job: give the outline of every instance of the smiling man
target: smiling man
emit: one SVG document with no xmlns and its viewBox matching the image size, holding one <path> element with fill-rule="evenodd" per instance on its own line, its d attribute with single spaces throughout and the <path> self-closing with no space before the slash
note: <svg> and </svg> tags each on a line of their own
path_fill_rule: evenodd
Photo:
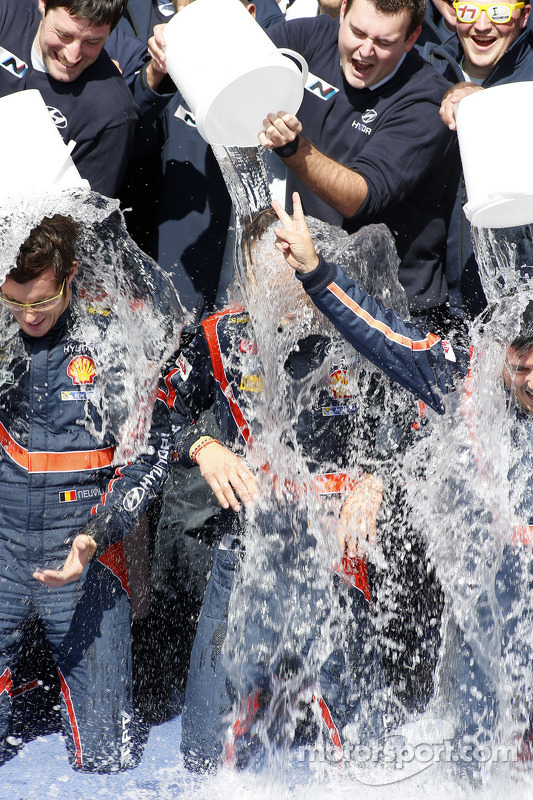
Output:
<svg viewBox="0 0 533 800">
<path fill-rule="evenodd" d="M 147 408 L 149 424 L 145 450 L 125 463 L 118 454 L 127 429 L 127 388 L 98 346 L 98 339 L 114 339 L 113 349 L 121 353 L 121 369 L 126 362 L 113 329 L 121 303 L 131 303 L 121 281 L 121 265 L 114 263 L 117 292 L 113 300 L 99 289 L 103 304 L 95 299 L 88 272 L 80 225 L 70 218 L 56 213 L 36 225 L 20 248 L 15 266 L 0 284 L 0 628 L 0 764 L 15 754 L 20 743 L 11 734 L 12 699 L 19 695 L 15 671 L 38 622 L 42 626 L 58 675 L 63 699 L 61 713 L 69 760 L 74 769 L 89 772 L 115 772 L 137 766 L 146 739 L 133 706 L 129 589 L 122 542 L 158 494 L 165 479 L 170 451 L 171 431 L 166 404 L 153 396 Z M 135 323 L 141 326 L 149 319 L 151 332 L 158 312 L 145 292 L 139 295 Z M 152 290 L 169 290 L 155 270 L 150 276 Z M 86 270 L 73 289 L 77 268 L 76 252 Z M 42 661 L 35 655 L 30 668 L 39 676 Z M 111 401 L 116 418 L 105 411 Z M 32 701 L 43 715 L 38 698 Z"/>
<path fill-rule="evenodd" d="M 428 46 L 425 52 L 427 59 L 454 85 L 444 97 L 441 110 L 442 120 L 451 130 L 455 130 L 455 109 L 458 102 L 467 95 L 483 89 L 499 85 L 533 80 L 533 32 L 528 28 L 531 6 L 528 2 L 483 4 L 458 0 L 452 4 L 457 21 L 456 32 L 442 47 Z M 465 180 L 461 177 L 455 206 L 450 222 L 447 246 L 447 273 L 454 304 L 463 306 L 473 320 L 485 307 L 486 301 L 480 280 L 472 243 L 471 227 L 462 210 L 466 197 Z"/>
<path fill-rule="evenodd" d="M 39 90 L 65 143 L 75 142 L 72 157 L 82 177 L 88 180 L 93 190 L 111 197 L 116 196 L 130 155 L 137 113 L 132 97 L 120 74 L 103 47 L 111 31 L 119 21 L 126 5 L 126 0 L 0 0 L 0 97 L 27 89 Z"/>
<path fill-rule="evenodd" d="M 288 166 L 287 197 L 296 189 L 301 195 L 305 213 L 343 227 L 350 233 L 371 222 L 385 222 L 393 233 L 401 263 L 399 275 L 409 299 L 411 312 L 426 317 L 429 313 L 440 323 L 446 323 L 448 292 L 443 270 L 447 224 L 460 170 L 455 140 L 439 128 L 438 108 L 449 85 L 413 50 L 426 9 L 425 0 L 343 0 L 339 20 L 326 16 L 291 21 L 267 31 L 277 46 L 290 48 L 304 55 L 310 70 L 303 102 L 297 117 L 271 108 L 259 138 L 264 146 L 274 148 Z"/>
</svg>

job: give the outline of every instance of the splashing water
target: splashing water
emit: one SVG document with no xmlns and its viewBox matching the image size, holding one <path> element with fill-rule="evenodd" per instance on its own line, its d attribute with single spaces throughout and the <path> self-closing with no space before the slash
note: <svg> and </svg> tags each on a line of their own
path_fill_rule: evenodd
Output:
<svg viewBox="0 0 533 800">
<path fill-rule="evenodd" d="M 200 777 L 185 772 L 178 750 L 179 726 L 153 733 L 141 766 L 130 775 L 80 776 L 69 770 L 61 742 L 54 757 L 44 753 L 40 786 L 32 771 L 33 755 L 24 763 L 28 781 L 21 790 L 5 765 L 0 774 L 0 797 L 43 797 L 73 797 L 201 800 L 216 797 L 226 800 L 301 798 L 339 800 L 355 793 L 360 800 L 412 800 L 430 795 L 437 800 L 511 797 L 524 800 L 532 795 L 528 775 L 514 763 L 486 764 L 483 786 L 471 780 L 437 744 L 452 738 L 447 726 L 478 744 L 512 742 L 528 721 L 533 688 L 532 629 L 527 602 L 531 583 L 528 546 L 518 544 L 513 562 L 515 595 L 506 599 L 498 581 L 509 535 L 529 522 L 532 425 L 516 426 L 516 413 L 499 378 L 505 359 L 505 344 L 517 334 L 522 313 L 529 299 L 529 256 L 514 245 L 528 240 L 529 233 L 510 239 L 479 231 L 477 245 L 488 302 L 497 304 L 490 320 L 476 323 L 471 333 L 475 352 L 470 378 L 449 401 L 445 418 L 430 414 L 421 440 L 408 448 L 407 460 L 395 459 L 413 403 L 343 342 L 336 341 L 312 375 L 293 381 L 283 366 L 301 338 L 315 334 L 334 336 L 331 327 L 290 290 L 280 267 L 272 267 L 272 235 L 267 181 L 258 149 L 218 154 L 237 210 L 236 272 L 254 325 L 263 371 L 263 394 L 250 408 L 256 439 L 250 457 L 258 468 L 270 464 L 263 498 L 251 517 L 242 580 L 232 599 L 226 657 L 233 666 L 236 686 L 245 694 L 251 672 L 261 660 L 288 668 L 272 692 L 266 719 L 256 732 L 267 754 L 267 771 L 221 769 L 216 776 Z M 342 767 L 322 752 L 313 761 L 288 748 L 303 710 L 294 699 L 307 700 L 310 682 L 353 624 L 332 587 L 331 567 L 338 554 L 335 520 L 341 503 L 334 497 L 329 507 L 307 488 L 313 483 L 306 456 L 294 433 L 294 420 L 309 409 L 315 384 L 339 372 L 342 389 L 365 416 L 333 450 L 343 456 L 342 467 L 382 470 L 390 500 L 380 511 L 379 524 L 383 552 L 376 552 L 376 570 L 384 572 L 372 637 L 384 640 L 407 603 L 396 567 L 403 564 L 403 578 L 418 561 L 409 558 L 408 522 L 420 530 L 446 597 L 446 629 L 438 673 L 438 692 L 410 741 L 409 730 L 384 767 L 383 756 L 392 738 L 361 740 L 376 745 L 377 762 L 355 746 Z M 115 209 L 107 200 L 72 195 L 61 210 L 54 199 L 15 212 L 11 228 L 1 225 L 0 277 L 11 268 L 19 246 L 42 216 L 66 212 L 87 226 L 82 242 L 77 290 L 95 309 L 93 346 L 109 359 L 111 375 L 122 364 L 121 378 L 134 398 L 147 396 L 156 358 L 173 345 L 175 333 L 157 324 L 161 299 L 148 275 L 146 258 L 128 240 L 120 223 L 108 218 Z M 326 258 L 343 264 L 370 292 L 406 316 L 406 300 L 395 277 L 397 262 L 391 237 L 383 226 L 372 226 L 353 236 L 314 220 L 308 220 L 314 237 Z M 459 630 L 483 676 L 467 697 L 476 699 L 489 686 L 497 713 L 487 715 L 479 703 L 474 709 L 474 729 L 462 728 L 458 712 L 466 701 L 460 685 L 453 682 Z M 122 350 L 115 341 L 97 343 L 98 316 L 118 294 L 132 298 L 117 313 L 130 337 Z M 144 431 L 146 415 L 129 400 L 126 409 L 100 408 L 103 419 L 118 414 L 125 431 Z M 394 706 L 395 721 L 409 720 L 400 691 L 361 708 L 362 728 L 384 699 Z M 137 331 L 136 301 L 147 293 L 155 298 L 141 330 Z M 264 651 L 247 645 L 251 621 L 263 630 Z M 88 229 L 94 224 L 110 237 L 109 250 Z M 297 313 L 292 323 L 277 331 L 286 310 Z M 395 490 L 407 477 L 408 502 Z M 390 651 L 400 660 L 404 655 L 393 641 Z M 296 669 L 290 670 L 293 655 L 303 656 Z M 250 283 L 250 264 L 260 264 Z M 130 267 L 115 274 L 115 263 Z M 34 747 L 54 747 L 48 739 Z M 368 430 L 375 444 L 369 454 Z M 57 776 L 49 772 L 57 757 Z M 14 324 L 3 316 L 1 326 Z"/>
<path fill-rule="evenodd" d="M 259 148 L 240 150 L 218 148 L 216 152 L 236 209 L 235 271 L 241 294 L 251 319 L 260 357 L 262 392 L 249 403 L 245 415 L 251 421 L 255 444 L 247 455 L 262 476 L 261 498 L 247 515 L 246 555 L 237 589 L 232 596 L 224 653 L 236 691 L 235 711 L 239 712 L 256 685 L 266 694 L 266 712 L 252 729 L 259 744 L 259 761 L 276 781 L 285 780 L 293 740 L 308 712 L 318 676 L 334 662 L 342 674 L 353 713 L 343 731 L 344 740 L 358 745 L 364 736 L 377 736 L 387 704 L 387 690 L 370 654 L 376 652 L 378 627 L 392 634 L 401 610 L 399 585 L 383 579 L 383 595 L 376 605 L 388 606 L 386 615 L 377 615 L 366 630 L 331 576 L 342 555 L 337 527 L 344 496 L 323 497 L 314 489 L 314 473 L 346 471 L 357 477 L 363 470 L 379 473 L 391 497 L 403 483 L 395 455 L 413 417 L 414 400 L 356 354 L 312 305 L 274 245 L 276 217 L 271 210 L 267 178 Z M 311 218 L 307 220 L 319 250 L 329 259 L 341 264 L 384 304 L 408 316 L 405 293 L 397 280 L 398 259 L 391 234 L 383 225 L 374 225 L 350 237 L 340 229 Z M 352 416 L 323 433 L 316 425 L 307 442 L 301 442 L 301 422 L 335 403 L 335 391 L 341 399 L 349 398 Z M 310 338 L 327 342 L 322 358 L 297 377 L 287 367 L 294 353 L 302 353 Z M 335 660 L 358 636 L 363 643 L 358 665 Z M 382 514 L 388 551 L 394 549 L 393 521 L 398 525 L 398 512 Z M 373 560 L 387 559 L 376 550 Z M 335 377 L 342 382 L 331 391 Z M 398 662 L 406 655 L 395 653 Z"/>
<path fill-rule="evenodd" d="M 112 387 L 95 395 L 94 402 L 86 405 L 86 416 L 83 422 L 95 437 L 101 437 L 105 430 L 115 430 L 119 436 L 113 463 L 120 464 L 146 452 L 154 395 L 156 391 L 160 366 L 176 349 L 183 312 L 171 283 L 159 267 L 135 245 L 127 233 L 117 203 L 94 193 L 75 190 L 54 194 L 12 199 L 8 212 L 3 211 L 0 229 L 0 281 L 13 266 L 20 246 L 43 217 L 61 213 L 69 216 L 82 225 L 76 248 L 78 270 L 74 279 L 71 307 L 75 320 L 74 331 L 85 344 L 97 364 L 101 365 L 100 372 L 103 387 Z M 2 309 L 0 321 L 3 330 L 11 337 L 18 327 L 8 310 Z M 18 359 L 28 359 L 17 336 L 9 346 L 19 348 Z M 105 319 L 105 336 L 101 325 Z"/>
<path fill-rule="evenodd" d="M 533 646 L 531 596 L 531 547 L 528 533 L 533 511 L 532 458 L 533 419 L 518 404 L 502 380 L 508 346 L 518 334 L 523 313 L 532 296 L 530 280 L 533 261 L 530 228 L 505 231 L 475 229 L 474 242 L 485 294 L 493 308 L 471 327 L 473 354 L 470 375 L 448 400 L 446 417 L 432 416 L 426 435 L 409 454 L 407 465 L 408 492 L 418 526 L 425 532 L 430 559 L 445 591 L 444 638 L 437 674 L 437 690 L 431 710 L 454 723 L 456 742 L 478 747 L 488 756 L 454 771 L 482 785 L 492 798 L 515 791 L 518 779 L 531 787 L 530 755 L 521 738 L 530 726 L 533 692 Z M 424 480 L 419 480 L 421 463 L 425 465 Z"/>
</svg>

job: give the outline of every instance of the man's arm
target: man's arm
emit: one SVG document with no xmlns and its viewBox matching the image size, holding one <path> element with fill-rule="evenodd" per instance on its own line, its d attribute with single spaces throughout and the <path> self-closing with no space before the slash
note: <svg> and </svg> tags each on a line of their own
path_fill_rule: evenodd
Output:
<svg viewBox="0 0 533 800">
<path fill-rule="evenodd" d="M 325 155 L 301 134 L 302 126 L 296 116 L 281 111 L 277 114 L 270 113 L 263 122 L 265 129 L 259 133 L 259 142 L 268 149 L 286 148 L 293 143 L 296 148 L 293 154 L 283 157 L 283 151 L 279 154 L 294 174 L 323 200 L 346 218 L 350 218 L 360 209 L 368 194 L 368 183 L 358 172 L 354 171 Z"/>
<path fill-rule="evenodd" d="M 424 334 L 413 325 L 403 320 L 394 312 L 381 306 L 339 267 L 317 256 L 303 213 L 299 197 L 296 192 L 293 197 L 294 209 L 294 221 L 275 200 L 272 205 L 284 227 L 274 229 L 278 239 L 276 246 L 284 255 L 289 265 L 298 272 L 304 288 L 320 311 L 325 314 L 356 349 L 390 377 L 424 401 L 437 412 L 444 413 L 443 396 L 455 388 L 455 381 L 467 373 L 469 354 L 465 348 L 458 348 L 456 353 L 451 346 L 432 333 Z"/>
<path fill-rule="evenodd" d="M 217 433 L 205 427 L 205 422 L 195 423 L 202 412 L 212 407 L 215 401 L 215 393 L 220 390 L 214 378 L 209 349 L 201 327 L 190 343 L 180 350 L 174 364 L 165 378 L 166 398 L 174 431 L 174 446 L 177 458 L 184 467 L 191 467 L 197 464 L 202 475 L 212 490 L 221 506 L 226 509 L 231 507 L 236 513 L 241 507 L 241 502 L 247 505 L 257 498 L 258 489 L 255 477 L 243 459 L 215 439 Z"/>
</svg>

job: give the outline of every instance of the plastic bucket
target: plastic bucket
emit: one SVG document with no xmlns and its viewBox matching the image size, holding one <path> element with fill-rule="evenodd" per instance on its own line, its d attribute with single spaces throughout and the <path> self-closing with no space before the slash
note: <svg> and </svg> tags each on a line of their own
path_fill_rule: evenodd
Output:
<svg viewBox="0 0 533 800">
<path fill-rule="evenodd" d="M 69 154 L 75 143 L 65 144 L 51 117 L 47 107 L 39 91 L 34 89 L 17 92 L 0 99 L 0 116 L 2 123 L 0 130 L 0 197 L 77 187 L 89 188 L 88 182 L 81 177 Z"/>
<path fill-rule="evenodd" d="M 298 53 L 277 48 L 239 0 L 196 0 L 176 13 L 165 29 L 167 69 L 195 118 L 197 127 L 203 138 L 211 144 L 246 147 L 258 145 L 258 134 L 263 128 L 263 121 L 267 113 L 281 111 L 296 113 L 300 107 L 308 71 L 306 62 Z M 299 62 L 300 69 L 287 53 Z"/>
<path fill-rule="evenodd" d="M 527 141 L 533 126 L 533 82 L 519 82 L 494 87 L 477 92 L 462 99 L 456 107 L 457 130 L 468 201 L 464 207 L 465 216 L 475 227 L 506 228 L 533 223 L 533 159 L 526 154 L 522 157 L 514 145 L 523 138 Z"/>
</svg>

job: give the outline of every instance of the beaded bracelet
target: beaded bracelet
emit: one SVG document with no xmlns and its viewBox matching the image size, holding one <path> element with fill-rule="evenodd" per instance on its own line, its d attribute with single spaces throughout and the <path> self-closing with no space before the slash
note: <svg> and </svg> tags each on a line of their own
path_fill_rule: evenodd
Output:
<svg viewBox="0 0 533 800">
<path fill-rule="evenodd" d="M 196 457 L 200 450 L 206 446 L 211 443 L 219 443 L 217 439 L 209 436 L 202 436 L 197 440 L 192 445 L 189 450 L 189 455 L 191 459 L 194 463 L 197 463 Z"/>
</svg>

